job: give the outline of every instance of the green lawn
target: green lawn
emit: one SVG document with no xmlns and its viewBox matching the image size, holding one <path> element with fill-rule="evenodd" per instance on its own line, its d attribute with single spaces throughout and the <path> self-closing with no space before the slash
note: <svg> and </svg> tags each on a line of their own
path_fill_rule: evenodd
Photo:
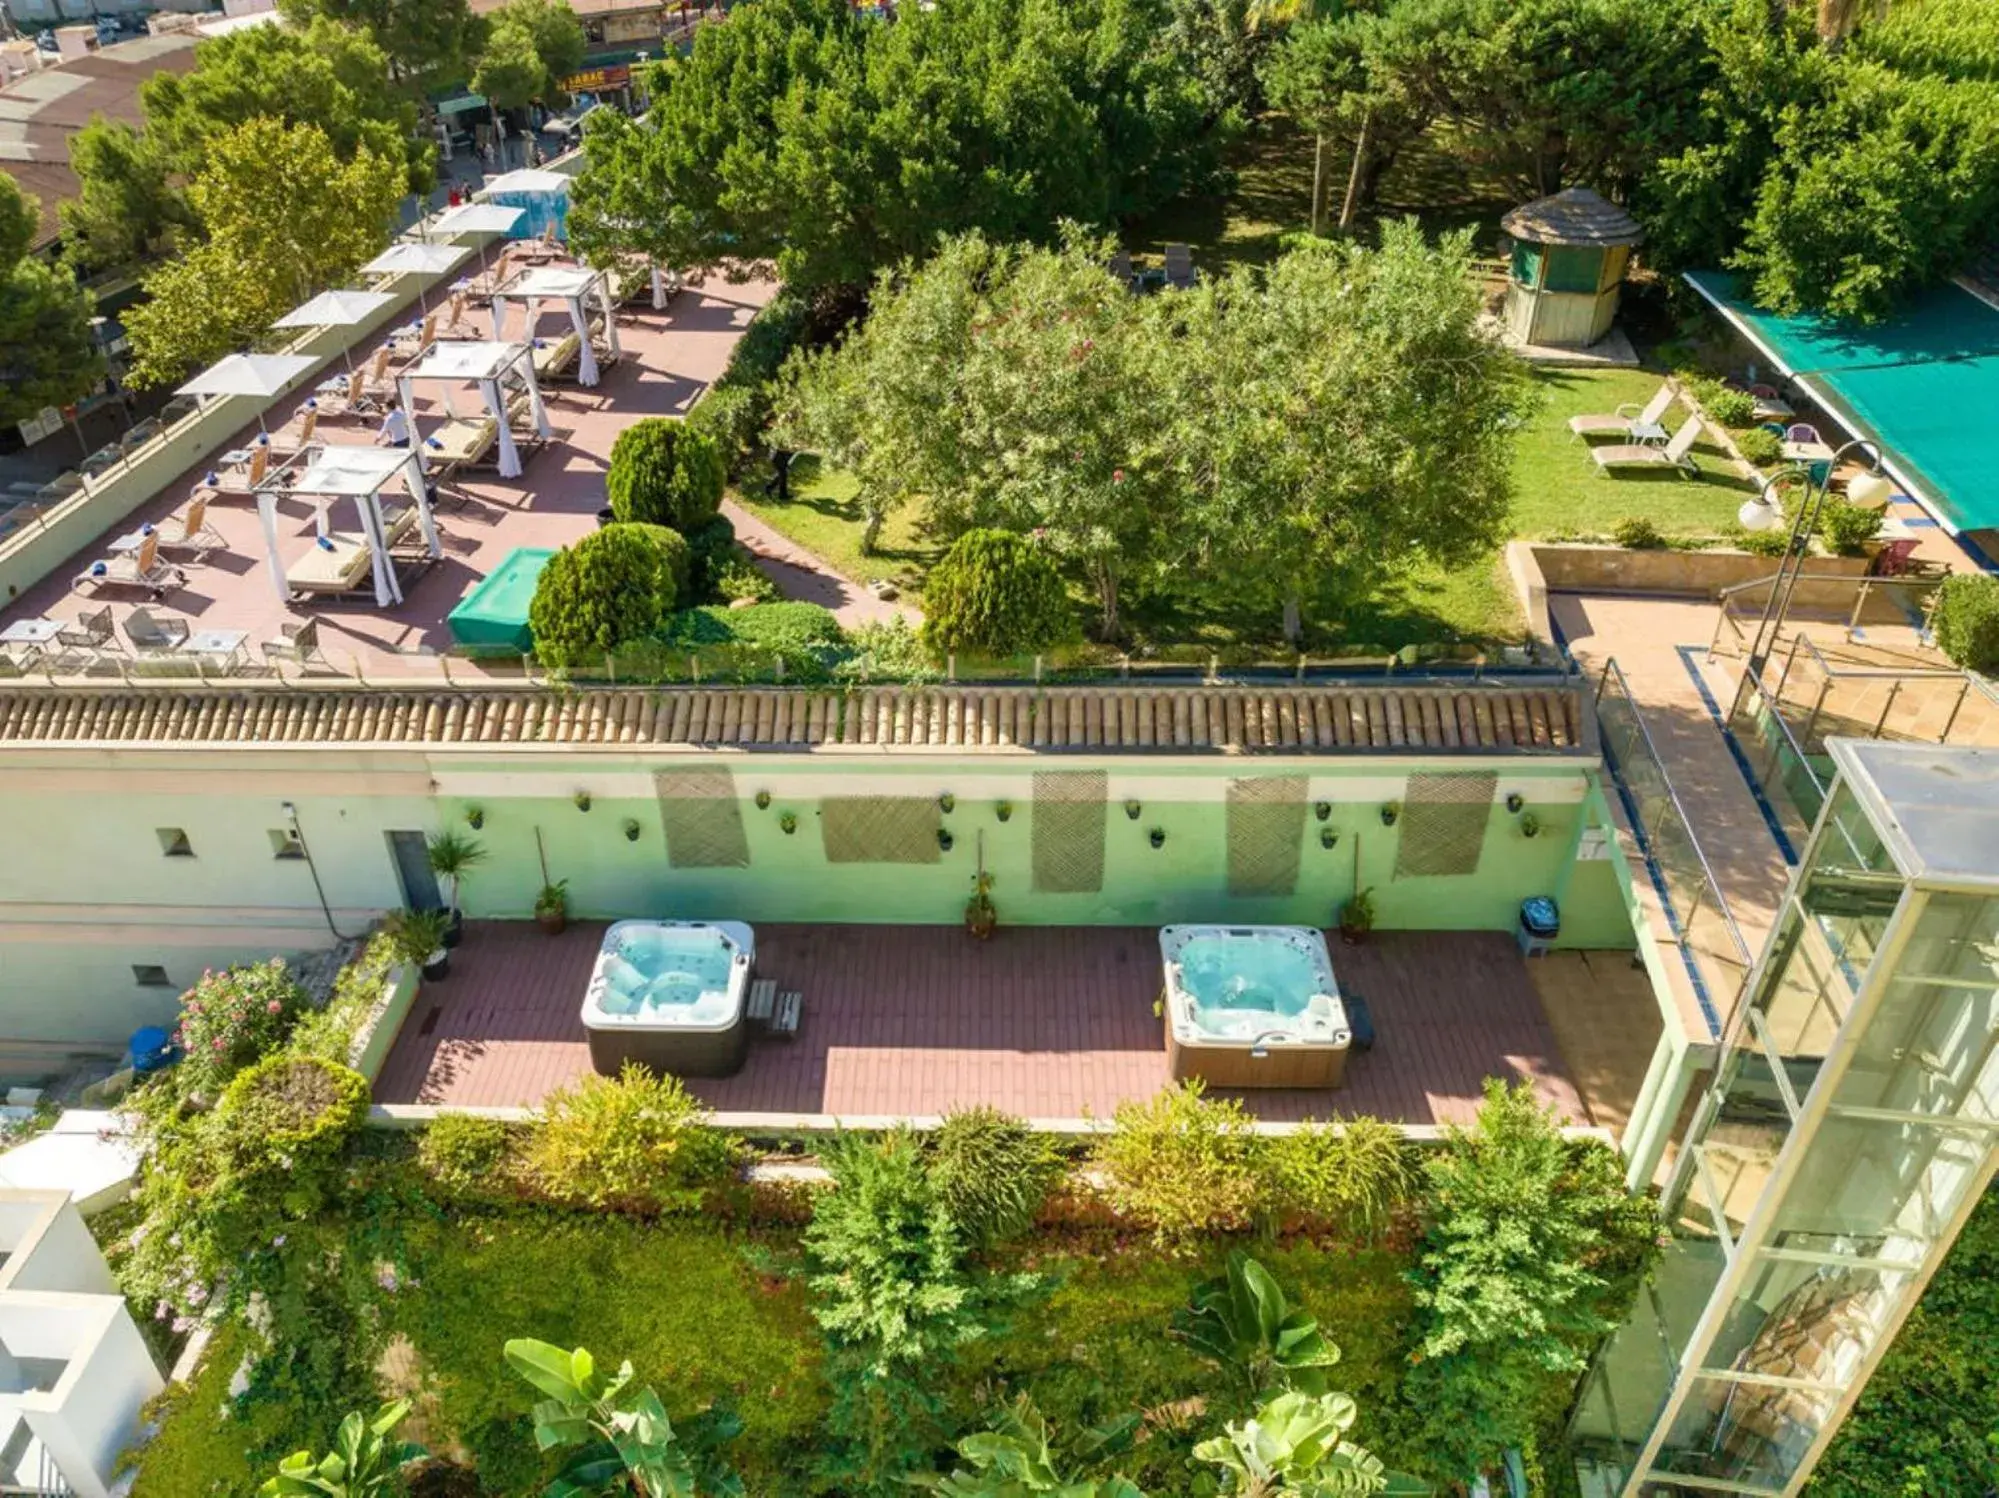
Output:
<svg viewBox="0 0 1999 1498">
<path fill-rule="evenodd" d="M 736 493 L 731 496 L 744 509 L 821 558 L 848 579 L 862 584 L 886 578 L 906 588 L 915 588 L 942 550 L 918 533 L 918 511 L 907 508 L 888 517 L 876 555 L 863 555 L 859 546 L 865 521 L 856 498 L 858 483 L 850 473 L 822 467 L 817 457 L 806 453 L 793 462 L 790 501 L 752 500 Z"/>
<path fill-rule="evenodd" d="M 1193 248 L 1196 268 L 1210 273 L 1238 263 L 1261 264 L 1277 258 L 1283 234 L 1308 230 L 1314 143 L 1285 116 L 1273 114 L 1261 117 L 1224 151 L 1224 165 L 1234 174 L 1234 189 L 1225 195 L 1210 193 L 1190 194 L 1124 226 L 1119 239 L 1141 265 L 1159 260 L 1167 242 L 1185 242 Z"/>
<path fill-rule="evenodd" d="M 1521 433 L 1515 464 L 1516 494 L 1513 530 L 1518 537 L 1541 538 L 1559 535 L 1610 535 L 1621 520 L 1643 515 L 1665 535 L 1713 537 L 1727 533 L 1743 500 L 1755 492 L 1754 482 L 1740 476 L 1733 461 L 1709 440 L 1696 445 L 1694 456 L 1702 471 L 1696 480 L 1671 471 L 1611 475 L 1599 472 L 1590 461 L 1584 441 L 1573 438 L 1566 425 L 1570 415 L 1614 412 L 1621 404 L 1643 405 L 1657 390 L 1662 377 L 1656 371 L 1545 369 L 1536 371 L 1535 382 L 1544 399 Z M 1669 409 L 1664 424 L 1671 430 L 1688 414 L 1678 403 Z"/>
</svg>

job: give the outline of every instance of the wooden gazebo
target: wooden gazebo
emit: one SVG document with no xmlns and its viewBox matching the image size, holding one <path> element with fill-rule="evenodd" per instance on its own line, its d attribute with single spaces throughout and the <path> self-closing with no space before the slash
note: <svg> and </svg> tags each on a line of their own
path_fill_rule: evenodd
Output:
<svg viewBox="0 0 1999 1498">
<path fill-rule="evenodd" d="M 1643 241 L 1645 231 L 1627 211 L 1588 188 L 1576 187 L 1514 209 L 1502 219 L 1502 228 L 1513 242 L 1505 318 L 1509 333 L 1522 344 L 1562 348 L 1582 348 L 1598 342 L 1612 327 L 1631 250 Z"/>
</svg>

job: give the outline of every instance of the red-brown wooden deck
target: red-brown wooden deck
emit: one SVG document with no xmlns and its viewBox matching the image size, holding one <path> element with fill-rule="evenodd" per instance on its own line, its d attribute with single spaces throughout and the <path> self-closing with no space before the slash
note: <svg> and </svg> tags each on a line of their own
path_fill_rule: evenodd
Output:
<svg viewBox="0 0 1999 1498">
<path fill-rule="evenodd" d="M 1011 928 L 981 945 L 953 926 L 758 925 L 758 971 L 805 995 L 803 1023 L 796 1040 L 758 1040 L 739 1075 L 689 1085 L 717 1110 L 796 1114 L 923 1116 L 982 1101 L 1031 1118 L 1107 1117 L 1120 1101 L 1151 1096 L 1168 1082 L 1161 1024 L 1152 1011 L 1161 980 L 1155 928 Z M 1586 1118 L 1522 959 L 1504 934 L 1387 932 L 1358 947 L 1334 946 L 1334 962 L 1343 988 L 1366 995 L 1376 1019 L 1377 1048 L 1350 1058 L 1346 1086 L 1336 1091 L 1261 1091 L 1242 1094 L 1265 1119 L 1295 1119 L 1358 1112 L 1418 1124 L 1467 1121 L 1488 1075 L 1528 1079 L 1573 1122 Z M 552 939 L 527 923 L 471 923 L 448 979 L 421 990 L 375 1089 L 378 1102 L 522 1106 L 592 1070 L 578 1009 L 604 926 L 585 922 Z"/>
</svg>

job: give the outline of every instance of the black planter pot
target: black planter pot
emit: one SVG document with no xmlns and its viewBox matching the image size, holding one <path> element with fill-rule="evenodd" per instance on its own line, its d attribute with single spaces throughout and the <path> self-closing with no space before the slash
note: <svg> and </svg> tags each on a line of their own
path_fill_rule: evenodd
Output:
<svg viewBox="0 0 1999 1498">
<path fill-rule="evenodd" d="M 449 910 L 449 921 L 444 934 L 443 944 L 446 949 L 455 948 L 463 940 L 463 921 L 462 912 L 456 908 Z"/>
<path fill-rule="evenodd" d="M 607 527 L 615 522 L 616 517 L 613 509 L 607 506 L 596 511 L 596 517 L 600 528 Z"/>
<path fill-rule="evenodd" d="M 423 978 L 427 981 L 441 981 L 450 975 L 450 956 L 448 950 L 439 949 L 422 968 Z"/>
</svg>

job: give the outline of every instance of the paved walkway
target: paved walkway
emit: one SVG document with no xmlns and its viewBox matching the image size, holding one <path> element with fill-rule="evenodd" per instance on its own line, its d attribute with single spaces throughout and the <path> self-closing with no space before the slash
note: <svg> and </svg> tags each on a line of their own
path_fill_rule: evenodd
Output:
<svg viewBox="0 0 1999 1498">
<path fill-rule="evenodd" d="M 1715 606 L 1703 602 L 1617 596 L 1558 595 L 1550 598 L 1551 615 L 1593 681 L 1600 676 L 1606 659 L 1616 658 L 1706 858 L 1753 957 L 1773 924 L 1788 877 L 1788 865 L 1701 689 L 1725 711 L 1736 687 L 1730 662 L 1704 660 L 1714 624 Z M 1724 1008 L 1730 995 L 1716 994 L 1717 1008 Z"/>
<path fill-rule="evenodd" d="M 722 512 L 733 524 L 738 541 L 749 550 L 757 567 L 775 582 L 787 599 L 817 603 L 829 609 L 843 627 L 885 622 L 901 616 L 913 625 L 921 620 L 921 613 L 911 605 L 883 600 L 842 574 L 824 560 L 733 502 L 724 500 Z"/>
</svg>

